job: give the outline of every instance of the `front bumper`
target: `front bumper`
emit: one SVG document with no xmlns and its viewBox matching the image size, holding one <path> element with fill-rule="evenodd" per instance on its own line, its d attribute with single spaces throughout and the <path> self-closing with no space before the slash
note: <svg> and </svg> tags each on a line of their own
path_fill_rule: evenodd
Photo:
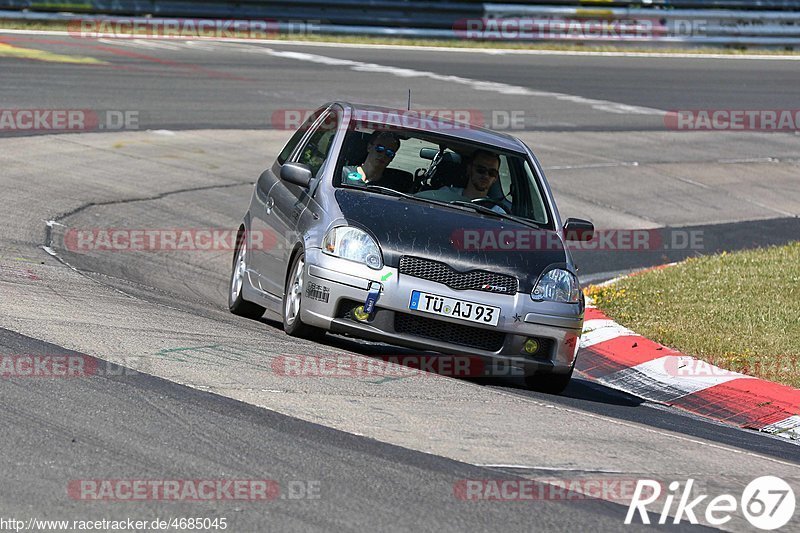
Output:
<svg viewBox="0 0 800 533">
<path fill-rule="evenodd" d="M 568 373 L 574 364 L 583 323 L 583 309 L 581 304 L 558 304 L 550 302 L 534 302 L 526 292 L 507 295 L 474 290 L 454 290 L 443 284 L 398 273 L 397 268 L 387 267 L 377 271 L 356 263 L 324 254 L 318 249 L 306 249 L 306 286 L 301 312 L 303 322 L 329 331 L 420 350 L 431 350 L 448 354 L 480 357 L 495 364 L 523 369 L 525 373 Z M 489 326 L 442 316 L 437 316 L 408 309 L 412 289 L 501 308 L 498 326 Z M 371 282 L 380 284 L 381 292 L 369 321 L 360 321 L 353 316 L 353 308 L 364 304 Z M 539 350 L 532 354 L 526 353 L 523 346 L 530 337 L 539 342 Z"/>
</svg>

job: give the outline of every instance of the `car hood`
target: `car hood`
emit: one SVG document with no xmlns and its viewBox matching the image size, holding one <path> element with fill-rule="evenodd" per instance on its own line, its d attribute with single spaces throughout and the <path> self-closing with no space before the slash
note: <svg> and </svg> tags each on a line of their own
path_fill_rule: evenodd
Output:
<svg viewBox="0 0 800 533">
<path fill-rule="evenodd" d="M 363 227 L 376 237 L 382 250 L 385 264 L 397 268 L 401 256 L 408 255 L 439 261 L 458 271 L 478 269 L 515 276 L 520 280 L 520 291 L 529 292 L 544 269 L 550 265 L 567 263 L 567 258 L 562 241 L 554 231 L 540 230 L 511 221 L 397 197 L 350 189 L 336 189 L 335 197 L 342 214 L 347 221 Z"/>
</svg>

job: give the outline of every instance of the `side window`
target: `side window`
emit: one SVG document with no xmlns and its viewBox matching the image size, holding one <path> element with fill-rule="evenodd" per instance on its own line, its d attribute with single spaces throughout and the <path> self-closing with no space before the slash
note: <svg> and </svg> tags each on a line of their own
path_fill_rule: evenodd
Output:
<svg viewBox="0 0 800 533">
<path fill-rule="evenodd" d="M 538 184 L 538 179 L 535 172 L 530 166 L 526 160 L 524 164 L 525 175 L 519 184 L 520 186 L 520 196 L 524 194 L 529 195 L 529 200 L 524 203 L 529 204 L 529 212 L 526 216 L 540 224 L 545 225 L 549 224 L 547 212 Z"/>
<path fill-rule="evenodd" d="M 336 112 L 332 112 L 325 117 L 318 127 L 311 135 L 301 150 L 298 158 L 298 162 L 309 166 L 315 178 L 317 174 L 327 158 L 333 143 L 334 138 L 337 131 L 338 119 Z"/>
<path fill-rule="evenodd" d="M 297 130 L 290 139 L 278 156 L 278 163 L 282 166 L 290 156 L 303 137 L 324 110 L 320 110 L 311 115 Z"/>
</svg>

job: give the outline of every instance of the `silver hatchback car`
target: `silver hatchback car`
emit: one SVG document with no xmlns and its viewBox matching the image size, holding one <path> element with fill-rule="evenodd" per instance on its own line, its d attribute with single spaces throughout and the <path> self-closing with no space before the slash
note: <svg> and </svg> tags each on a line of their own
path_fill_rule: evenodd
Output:
<svg viewBox="0 0 800 533">
<path fill-rule="evenodd" d="M 470 125 L 406 111 L 336 102 L 321 107 L 295 132 L 272 166 L 260 175 L 239 229 L 230 285 L 228 308 L 236 314 L 259 319 L 266 311 L 280 316 L 288 335 L 312 338 L 327 332 L 380 341 L 407 348 L 481 359 L 486 365 L 488 375 L 499 366 L 517 369 L 529 387 L 558 394 L 567 386 L 573 371 L 583 323 L 584 300 L 566 240 L 591 240 L 594 229 L 590 222 L 570 218 L 563 225 L 538 160 L 526 145 L 514 137 Z"/>
</svg>

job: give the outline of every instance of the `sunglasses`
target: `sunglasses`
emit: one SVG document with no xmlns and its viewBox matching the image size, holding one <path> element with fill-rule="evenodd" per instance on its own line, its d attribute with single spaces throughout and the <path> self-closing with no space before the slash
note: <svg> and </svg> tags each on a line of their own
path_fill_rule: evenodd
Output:
<svg viewBox="0 0 800 533">
<path fill-rule="evenodd" d="M 394 158 L 396 154 L 396 151 L 388 148 L 385 146 L 380 144 L 375 146 L 375 151 L 380 154 L 385 152 L 386 158 L 387 156 L 390 160 Z"/>
<path fill-rule="evenodd" d="M 499 177 L 499 171 L 495 169 L 488 168 L 484 166 L 480 165 L 474 165 L 474 170 L 478 173 L 482 175 L 488 175 L 491 177 Z"/>
</svg>

